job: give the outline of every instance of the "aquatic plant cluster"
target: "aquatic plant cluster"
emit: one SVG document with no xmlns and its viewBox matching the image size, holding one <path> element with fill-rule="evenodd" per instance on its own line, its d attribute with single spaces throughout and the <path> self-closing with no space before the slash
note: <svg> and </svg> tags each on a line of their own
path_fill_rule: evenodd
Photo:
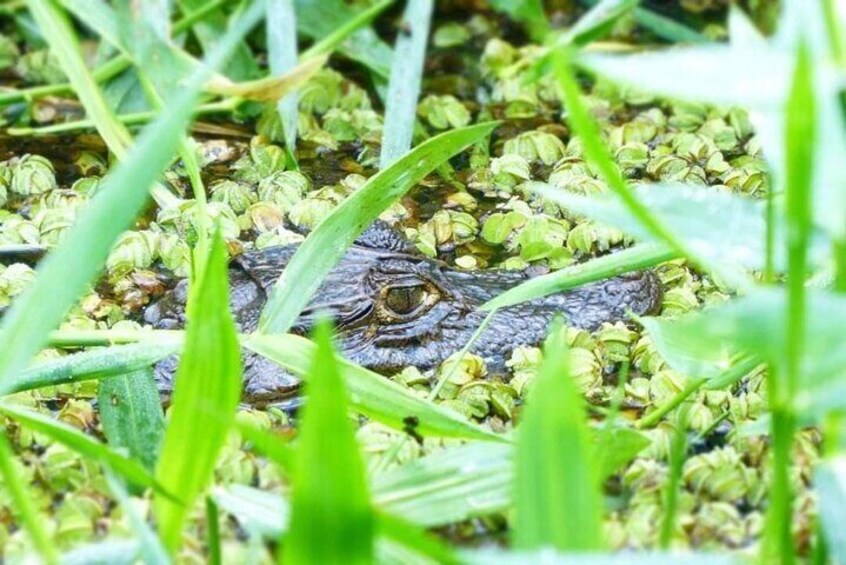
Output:
<svg viewBox="0 0 846 565">
<path fill-rule="evenodd" d="M 436 9 L 418 102 L 410 115 L 415 146 L 442 134 L 499 120 L 497 129 L 466 144 L 466 151 L 439 163 L 406 196 L 375 211 L 379 218 L 396 226 L 421 253 L 469 273 L 484 269 L 528 270 L 534 274 L 561 273 L 642 245 L 642 232 L 550 196 L 552 190 L 577 200 L 610 198 L 618 192 L 562 97 L 561 70 L 550 42 L 539 42 L 531 15 L 490 2 L 496 10 Z M 766 433 L 772 410 L 772 367 L 758 357 L 736 355 L 721 366 L 723 381 L 689 370 L 667 332 L 698 310 L 730 306 L 739 287 L 697 250 L 686 258 L 676 253 L 652 266 L 664 289 L 659 323 L 606 323 L 594 332 L 564 327 L 558 336 L 568 375 L 585 401 L 588 427 L 621 451 L 601 480 L 603 548 L 614 550 L 685 549 L 730 551 L 738 557 L 766 553 L 773 502 L 774 439 Z M 350 69 L 349 58 L 370 67 L 382 40 L 359 52 L 343 52 L 336 58 L 297 85 L 296 150 L 283 144 L 291 122 L 275 103 L 235 100 L 225 120 L 186 139 L 160 179 L 165 192 L 109 248 L 100 278 L 79 298 L 30 367 L 59 366 L 85 346 L 137 342 L 153 331 L 142 323 L 143 309 L 185 277 L 198 277 L 198 249 L 223 249 L 227 255 L 304 241 L 379 177 L 379 151 L 389 127 L 379 89 Z M 655 186 L 689 185 L 730 200 L 741 196 L 751 207 L 772 202 L 774 181 L 765 148 L 748 110 L 741 106 L 684 101 L 598 76 L 585 75 L 583 102 L 624 182 L 639 196 Z M 2 409 L 14 473 L 27 488 L 33 511 L 55 549 L 65 552 L 94 542 L 139 536 L 139 518 L 160 511 L 157 488 L 115 487 L 115 471 L 102 454 L 95 456 L 25 418 L 53 420 L 108 445 L 116 440 L 105 413 L 102 380 L 83 378 L 72 377 L 40 387 L 22 386 L 5 397 Z M 189 562 L 208 560 L 211 530 L 224 560 L 272 561 L 283 524 L 272 514 L 290 497 L 292 468 L 281 463 L 297 443 L 274 447 L 273 440 L 296 438 L 301 420 L 277 408 L 240 407 L 215 456 L 207 507 L 189 506 L 177 558 Z M 429 511 L 440 506 L 422 496 L 419 508 L 392 487 L 425 473 L 477 448 L 467 434 L 419 434 L 410 423 L 401 428 L 366 411 L 349 422 L 370 474 L 373 502 L 460 545 L 507 538 L 516 525 L 514 505 L 499 487 L 483 492 L 481 510 Z M 0 249 L 20 246 L 57 250 L 107 184 L 112 164 L 104 147 L 76 149 L 72 155 L 34 149 L 27 149 L 0 162 Z M 490 370 L 484 358 L 460 350 L 430 372 L 411 366 L 389 378 L 411 398 L 432 402 L 482 434 L 516 435 L 550 362 L 550 345 L 517 344 L 503 372 Z M 625 2 L 604 2 L 601 49 L 669 39 L 671 16 L 682 17 L 700 39 L 724 39 L 726 3 L 690 1 L 669 16 Z M 813 470 L 823 461 L 822 432 L 811 425 L 792 434 L 784 471 L 792 502 L 786 536 L 799 556 L 816 551 L 821 537 Z M 9 23 L 0 40 L 0 77 L 15 76 L 15 84 L 0 96 L 46 85 L 62 85 L 69 77 L 51 48 L 35 48 Z M 13 135 L 74 126 L 80 108 L 65 110 L 59 97 L 10 105 L 2 117 L 10 127 L 0 145 L 15 148 Z M 0 544 L 4 560 L 14 561 L 39 550 L 10 490 L 0 488 Z M 0 309 L 6 310 L 37 284 L 33 261 L 0 264 Z M 384 561 L 401 560 L 404 553 L 382 540 L 377 551 Z M 771 269 L 755 266 L 749 280 L 773 280 Z M 497 30 L 509 19 L 517 31 L 500 35 Z M 579 28 L 572 14 L 563 30 Z M 373 32 L 363 20 L 354 32 Z M 361 3 L 363 10 L 391 2 Z M 155 471 L 155 457 L 142 464 Z M 218 522 L 217 511 L 232 518 Z M 502 444 L 489 442 L 493 454 Z"/>
</svg>

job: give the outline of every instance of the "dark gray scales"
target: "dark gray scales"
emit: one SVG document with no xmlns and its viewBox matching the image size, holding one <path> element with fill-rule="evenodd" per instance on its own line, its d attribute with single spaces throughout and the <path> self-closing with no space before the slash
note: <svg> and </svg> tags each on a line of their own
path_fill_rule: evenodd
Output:
<svg viewBox="0 0 846 565">
<path fill-rule="evenodd" d="M 392 374 L 408 366 L 430 369 L 464 346 L 486 315 L 478 309 L 481 304 L 530 278 L 526 272 L 497 270 L 468 273 L 451 269 L 439 261 L 422 256 L 401 235 L 380 221 L 364 232 L 320 286 L 312 300 L 291 331 L 308 336 L 317 313 L 327 313 L 333 318 L 342 354 L 351 361 L 383 374 Z M 627 321 L 629 311 L 641 315 L 658 311 L 662 294 L 656 275 L 648 271 L 618 277 L 499 310 L 471 350 L 499 369 L 515 347 L 541 343 L 553 318 L 561 314 L 571 326 L 593 330 L 605 322 Z M 241 332 L 254 331 L 268 294 L 299 245 L 293 244 L 243 254 L 233 260 L 229 268 L 231 310 Z M 260 405 L 282 402 L 296 396 L 300 380 L 272 362 L 250 352 L 244 352 L 244 402 Z M 144 320 L 156 328 L 169 329 L 184 327 L 187 281 L 183 281 L 145 311 Z M 156 365 L 156 379 L 162 392 L 169 393 L 178 362 L 174 356 Z"/>
</svg>

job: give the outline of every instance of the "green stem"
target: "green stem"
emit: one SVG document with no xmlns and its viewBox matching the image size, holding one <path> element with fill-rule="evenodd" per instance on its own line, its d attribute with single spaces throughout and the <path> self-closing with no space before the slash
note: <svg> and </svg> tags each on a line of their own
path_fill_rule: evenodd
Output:
<svg viewBox="0 0 846 565">
<path fill-rule="evenodd" d="M 22 101 L 30 101 L 49 96 L 74 92 L 71 83 L 58 83 L 60 84 L 42 85 L 9 92 L 0 93 L 0 106 Z M 173 34 L 176 35 L 185 31 L 209 14 L 233 0 L 214 0 L 209 2 L 201 8 L 182 18 L 173 25 Z M 126 55 L 120 54 L 109 60 L 93 71 L 93 77 L 99 83 L 106 81 L 128 68 L 132 63 Z"/>
<path fill-rule="evenodd" d="M 33 504 L 34 498 L 13 464 L 14 455 L 5 434 L 0 434 L 0 475 L 3 479 L 4 489 L 9 495 L 11 502 L 11 507 L 30 537 L 35 548 L 47 563 L 59 563 L 59 556 L 55 546 L 49 537 L 44 527 L 44 522 L 37 512 Z"/>
<path fill-rule="evenodd" d="M 347 37 L 362 27 L 367 25 L 387 8 L 394 3 L 394 0 L 382 0 L 366 9 L 322 39 L 314 44 L 300 55 L 300 60 L 303 61 L 315 56 L 330 53 L 336 49 Z"/>
<path fill-rule="evenodd" d="M 701 377 L 692 380 L 689 384 L 675 395 L 667 402 L 648 414 L 638 421 L 637 427 L 641 429 L 654 426 L 662 420 L 664 416 L 680 405 L 691 395 L 704 385 L 710 379 Z"/>
<path fill-rule="evenodd" d="M 664 494 L 664 502 L 663 517 L 659 539 L 659 547 L 666 551 L 669 547 L 673 531 L 676 525 L 676 518 L 678 503 L 678 496 L 681 479 L 685 453 L 687 448 L 686 433 L 688 422 L 688 414 L 690 405 L 686 404 L 679 414 L 670 449 L 668 465 L 669 469 L 668 480 Z"/>
<path fill-rule="evenodd" d="M 222 562 L 222 556 L 220 539 L 219 516 L 218 507 L 212 496 L 206 496 L 206 523 L 207 533 L 206 537 L 208 546 L 208 563 L 211 565 L 220 565 Z"/>
<path fill-rule="evenodd" d="M 77 330 L 59 330 L 51 333 L 48 340 L 50 347 L 80 347 L 103 346 L 132 343 L 147 340 L 178 340 L 184 335 L 184 330 Z"/>
<path fill-rule="evenodd" d="M 92 129 L 96 127 L 93 121 L 86 119 L 37 128 L 26 127 L 14 128 L 8 128 L 7 133 L 14 136 L 45 135 L 61 134 L 79 130 Z M 205 115 L 231 111 L 241 102 L 241 98 L 233 97 L 216 102 L 198 106 L 195 110 L 195 115 Z M 125 125 L 137 125 L 149 122 L 156 118 L 160 113 L 155 110 L 117 115 L 116 118 Z"/>
</svg>

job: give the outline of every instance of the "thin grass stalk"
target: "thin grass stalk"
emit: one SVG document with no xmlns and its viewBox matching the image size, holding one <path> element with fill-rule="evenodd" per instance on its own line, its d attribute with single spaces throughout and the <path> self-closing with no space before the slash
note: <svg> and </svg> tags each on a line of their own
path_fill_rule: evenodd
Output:
<svg viewBox="0 0 846 565">
<path fill-rule="evenodd" d="M 801 367 L 804 356 L 806 301 L 805 278 L 807 270 L 807 248 L 812 225 L 811 212 L 811 198 L 815 136 L 815 102 L 813 94 L 813 65 L 807 44 L 802 43 L 798 46 L 793 82 L 786 108 L 786 161 L 787 281 L 787 294 L 784 359 L 780 367 L 772 367 L 768 385 L 772 413 L 771 428 L 773 456 L 773 477 L 770 495 L 770 504 L 762 556 L 766 560 L 774 559 L 787 565 L 796 561 L 791 529 L 793 496 L 790 480 L 791 453 L 796 425 L 793 403 L 801 377 Z"/>
<path fill-rule="evenodd" d="M 5 132 L 13 136 L 50 135 L 60 134 L 83 130 L 95 129 L 96 125 L 91 119 L 85 119 L 40 127 L 18 127 L 10 128 Z M 197 106 L 193 111 L 193 115 L 198 116 L 232 111 L 243 101 L 237 97 L 231 97 L 219 101 Z M 116 119 L 127 125 L 143 125 L 155 119 L 160 113 L 155 110 L 144 111 L 117 115 Z"/>
<path fill-rule="evenodd" d="M 664 494 L 664 500 L 663 517 L 659 537 L 659 547 L 663 550 L 669 549 L 673 531 L 676 526 L 676 517 L 678 509 L 678 496 L 681 482 L 684 457 L 687 448 L 686 433 L 690 404 L 686 404 L 679 411 L 675 430 L 670 448 L 669 461 L 669 475 Z"/>
<path fill-rule="evenodd" d="M 569 52 L 565 49 L 560 49 L 554 53 L 552 58 L 562 100 L 567 110 L 567 120 L 575 134 L 581 138 L 584 152 L 587 158 L 596 168 L 613 193 L 617 195 L 632 215 L 654 236 L 668 245 L 673 250 L 686 257 L 693 258 L 674 234 L 665 228 L 638 199 L 626 181 L 601 138 L 600 129 L 581 99 L 581 93 L 569 61 Z"/>
<path fill-rule="evenodd" d="M 0 94 L 0 106 L 23 101 L 31 101 L 48 96 L 69 93 L 73 93 L 73 86 L 69 83 L 57 83 L 59 84 L 43 85 L 22 89 Z M 174 23 L 173 34 L 177 35 L 184 32 L 210 13 L 234 0 L 211 0 L 201 8 L 191 13 Z M 95 80 L 99 83 L 105 82 L 131 66 L 131 60 L 124 54 L 120 54 L 100 65 L 92 74 Z"/>
<path fill-rule="evenodd" d="M 14 456 L 5 434 L 0 434 L 0 475 L 3 479 L 4 489 L 8 492 L 17 516 L 30 538 L 36 550 L 41 556 L 45 562 L 52 565 L 59 562 L 59 555 L 55 546 L 45 530 L 44 525 L 33 504 L 34 496 L 29 492 L 29 488 L 21 479 L 13 463 Z"/>
</svg>

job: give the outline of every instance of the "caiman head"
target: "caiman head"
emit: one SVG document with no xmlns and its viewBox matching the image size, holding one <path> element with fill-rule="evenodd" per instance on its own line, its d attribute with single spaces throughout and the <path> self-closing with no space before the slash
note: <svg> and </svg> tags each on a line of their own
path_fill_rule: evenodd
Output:
<svg viewBox="0 0 846 565">
<path fill-rule="evenodd" d="M 334 321 L 342 354 L 351 361 L 387 375 L 411 365 L 423 369 L 433 367 L 464 346 L 479 327 L 486 314 L 478 308 L 492 298 L 530 278 L 526 272 L 497 270 L 464 273 L 450 268 L 440 261 L 421 256 L 400 234 L 379 221 L 358 239 L 321 285 L 312 300 L 292 328 L 293 333 L 308 334 L 317 316 L 328 314 Z M 661 297 L 661 286 L 651 271 L 620 277 L 498 310 L 471 350 L 500 368 L 515 346 L 538 344 L 545 336 L 552 319 L 561 315 L 569 325 L 593 330 L 602 323 L 628 319 L 628 313 L 645 314 L 657 311 Z M 242 332 L 254 331 L 270 290 L 299 246 L 290 245 L 246 253 L 233 260 L 230 270 L 231 308 Z M 282 391 L 289 396 L 293 378 L 268 360 L 249 358 L 245 357 L 245 392 L 248 400 L 271 399 Z M 173 292 L 146 310 L 145 320 L 158 327 L 180 327 L 184 322 L 185 283 L 181 283 Z"/>
</svg>

